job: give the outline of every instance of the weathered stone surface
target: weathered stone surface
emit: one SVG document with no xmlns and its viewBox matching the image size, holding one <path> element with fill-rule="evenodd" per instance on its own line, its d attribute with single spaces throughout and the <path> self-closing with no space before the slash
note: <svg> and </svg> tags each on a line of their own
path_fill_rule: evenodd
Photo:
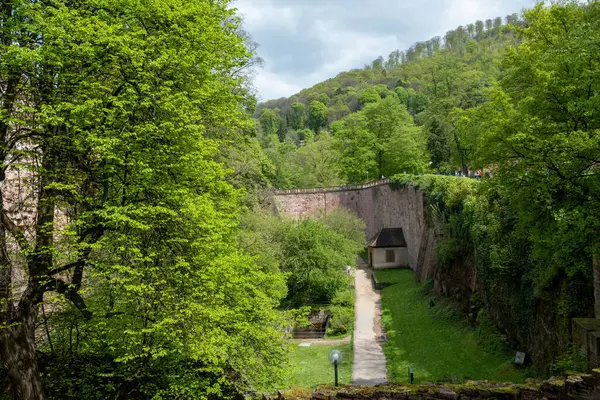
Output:
<svg viewBox="0 0 600 400">
<path fill-rule="evenodd" d="M 307 399 L 320 400 L 340 400 L 344 399 L 367 400 L 390 400 L 394 399 L 411 400 L 435 400 L 439 399 L 452 400 L 471 400 L 488 399 L 511 400 L 549 400 L 553 399 L 562 400 L 581 400 L 585 399 L 600 400 L 600 370 L 596 370 L 590 375 L 575 375 L 564 378 L 554 378 L 542 383 L 529 383 L 525 385 L 519 385 L 511 383 L 497 383 L 472 381 L 462 384 L 447 385 L 429 384 L 416 385 L 400 384 L 386 384 L 370 387 L 351 385 L 338 388 L 327 386 L 318 387 Z M 284 399 L 290 400 L 301 399 L 294 394 L 291 398 L 284 393 Z"/>
</svg>

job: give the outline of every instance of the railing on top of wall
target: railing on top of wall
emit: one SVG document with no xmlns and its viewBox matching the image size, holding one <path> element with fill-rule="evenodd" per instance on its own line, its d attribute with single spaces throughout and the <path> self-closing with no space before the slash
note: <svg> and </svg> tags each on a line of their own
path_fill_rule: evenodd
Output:
<svg viewBox="0 0 600 400">
<path fill-rule="evenodd" d="M 341 186 L 321 188 L 288 189 L 274 189 L 273 192 L 275 195 L 298 194 L 307 194 L 320 193 L 342 191 L 360 190 L 378 186 L 385 185 L 390 183 L 390 178 L 384 178 L 379 180 L 370 182 L 364 184 L 356 185 Z"/>
</svg>

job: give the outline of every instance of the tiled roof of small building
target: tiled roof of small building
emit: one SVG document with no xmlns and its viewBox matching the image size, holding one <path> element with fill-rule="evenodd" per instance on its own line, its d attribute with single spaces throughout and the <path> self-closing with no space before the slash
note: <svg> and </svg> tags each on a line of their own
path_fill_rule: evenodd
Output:
<svg viewBox="0 0 600 400">
<path fill-rule="evenodd" d="M 369 242 L 368 247 L 407 247 L 402 228 L 385 228 L 380 230 L 378 234 Z"/>
</svg>

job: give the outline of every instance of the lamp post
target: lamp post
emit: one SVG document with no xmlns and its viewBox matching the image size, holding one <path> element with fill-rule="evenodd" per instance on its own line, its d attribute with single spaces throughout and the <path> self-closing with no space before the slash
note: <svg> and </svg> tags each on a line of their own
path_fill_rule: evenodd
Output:
<svg viewBox="0 0 600 400">
<path fill-rule="evenodd" d="M 337 388 L 338 384 L 338 364 L 341 362 L 342 358 L 342 353 L 338 350 L 332 350 L 329 355 L 329 360 L 334 366 L 335 385 Z"/>
</svg>

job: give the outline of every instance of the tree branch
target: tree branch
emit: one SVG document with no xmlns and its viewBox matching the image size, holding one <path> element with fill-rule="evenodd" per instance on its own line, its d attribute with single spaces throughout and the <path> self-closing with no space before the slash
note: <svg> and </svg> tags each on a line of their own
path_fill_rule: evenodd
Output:
<svg viewBox="0 0 600 400">
<path fill-rule="evenodd" d="M 85 319 L 91 319 L 93 315 L 88 309 L 83 299 L 76 289 L 62 280 L 57 278 L 54 278 L 46 284 L 46 290 L 52 290 L 64 295 L 66 298 L 72 302 L 74 306 L 80 310 Z"/>
<path fill-rule="evenodd" d="M 52 276 L 76 267 L 82 267 L 85 263 L 83 259 L 82 259 L 77 260 L 77 261 L 65 264 L 59 267 L 53 269 L 48 272 L 47 275 Z"/>
</svg>

